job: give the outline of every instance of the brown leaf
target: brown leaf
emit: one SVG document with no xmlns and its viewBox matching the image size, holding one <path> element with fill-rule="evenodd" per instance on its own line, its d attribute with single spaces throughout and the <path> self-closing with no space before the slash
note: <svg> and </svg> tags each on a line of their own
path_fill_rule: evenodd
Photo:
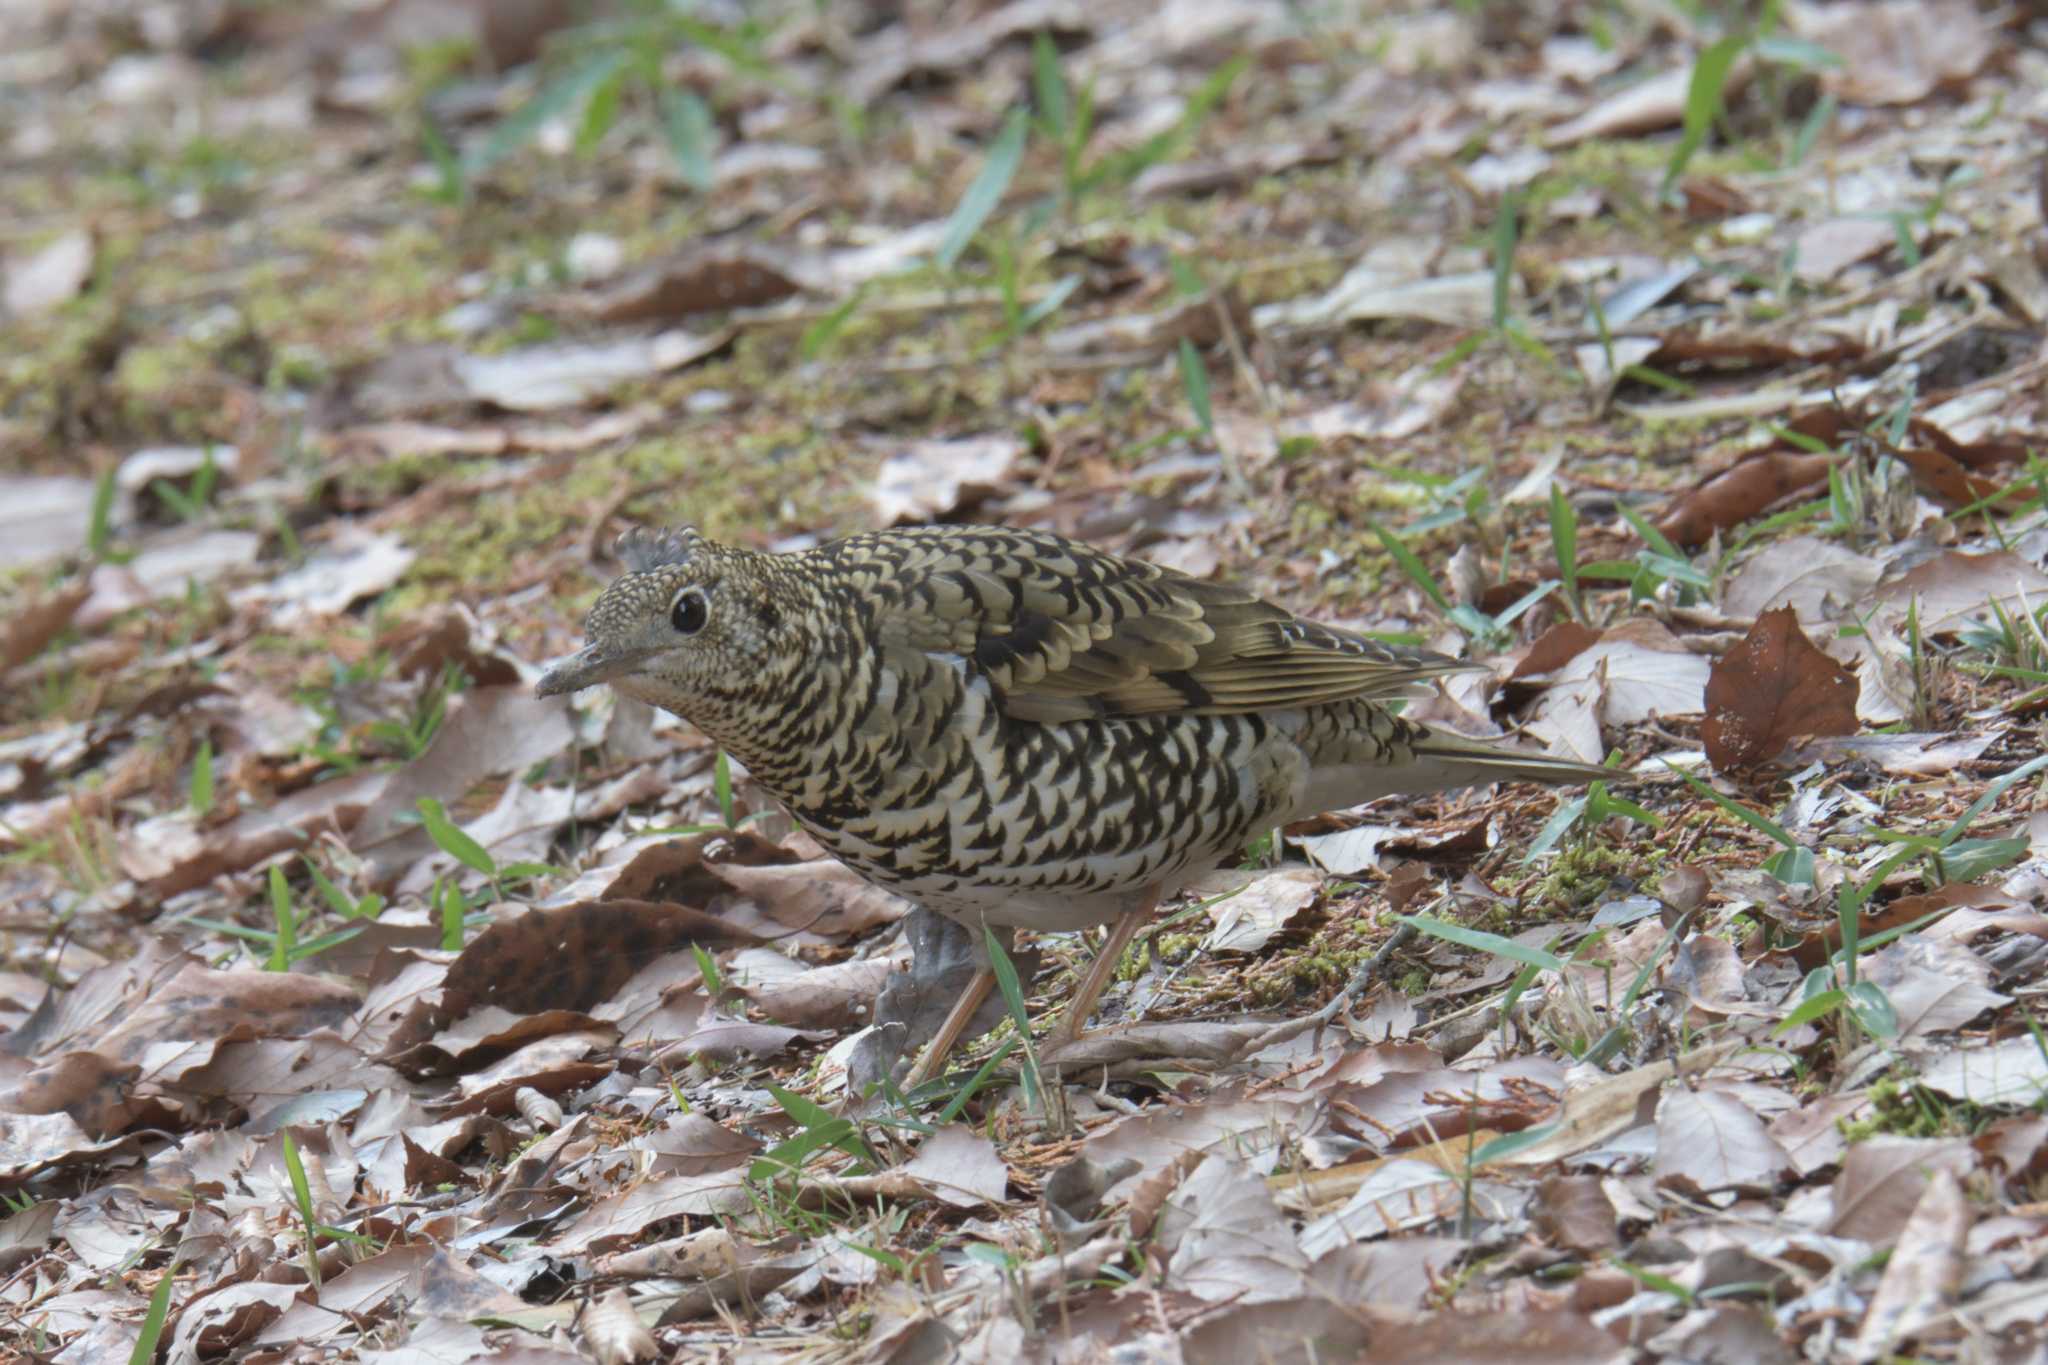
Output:
<svg viewBox="0 0 2048 1365">
<path fill-rule="evenodd" d="M 656 1357 L 662 1351 L 642 1321 L 623 1287 L 614 1287 L 601 1298 L 587 1306 L 582 1316 L 582 1345 L 603 1365 L 620 1365 Z"/>
<path fill-rule="evenodd" d="M 1529 1215 L 1536 1230 L 1553 1244 L 1570 1252 L 1587 1253 L 1612 1249 L 1620 1244 L 1619 1224 L 1614 1206 L 1604 1191 L 1601 1177 L 1586 1175 L 1579 1176 L 1557 1175 L 1546 1178 L 1539 1186 Z"/>
<path fill-rule="evenodd" d="M 1656 1119 L 1657 1141 L 1654 1167 L 1658 1182 L 1699 1196 L 1722 1190 L 1768 1190 L 1795 1168 L 1790 1156 L 1774 1140 L 1757 1114 L 1738 1097 L 1723 1091 L 1677 1086 L 1666 1092 L 1658 1106 Z"/>
<path fill-rule="evenodd" d="M 1997 496 L 2002 485 L 1972 473 L 1949 454 L 1933 448 L 1909 446 L 1893 450 L 1896 457 L 1908 467 L 1921 487 L 1935 498 L 1951 506 L 1979 503 Z"/>
<path fill-rule="evenodd" d="M 605 323 L 654 321 L 772 303 L 803 291 L 803 272 L 795 261 L 760 244 L 728 244 L 693 250 L 643 268 L 586 301 L 580 301 L 579 310 Z"/>
<path fill-rule="evenodd" d="M 427 750 L 393 773 L 363 814 L 354 832 L 354 847 L 368 853 L 376 867 L 372 877 L 380 885 L 389 886 L 419 858 L 433 854 L 436 848 L 423 826 L 412 820 L 420 797 L 431 797 L 449 805 L 461 799 L 475 784 L 493 775 L 523 770 L 568 748 L 573 738 L 568 708 L 557 700 L 536 698 L 523 684 L 503 687 L 480 687 L 454 697 Z"/>
<path fill-rule="evenodd" d="M 218 970 L 191 963 L 142 1002 L 132 1002 L 117 1024 L 96 1046 L 112 1055 L 137 1060 L 152 1059 L 159 1044 L 175 1041 L 215 1043 L 244 1039 L 273 1037 L 296 1038 L 340 1023 L 352 1013 L 359 1000 L 353 988 L 310 975 L 245 968 Z"/>
<path fill-rule="evenodd" d="M 349 831 L 389 779 L 387 772 L 360 771 L 306 788 L 271 804 L 246 810 L 228 823 L 201 831 L 186 811 L 171 811 L 136 824 L 123 838 L 119 854 L 122 870 L 156 896 L 168 896 L 200 886 L 224 873 L 238 871 L 323 833 Z"/>
<path fill-rule="evenodd" d="M 1842 216 L 1820 220 L 1805 228 L 1794 243 L 1794 271 L 1802 281 L 1812 284 L 1824 283 L 1852 265 L 1877 255 L 1892 247 L 1898 240 L 1897 231 L 1889 220 L 1864 216 Z"/>
<path fill-rule="evenodd" d="M 1553 148 L 1569 146 L 1593 138 L 1622 137 L 1655 131 L 1678 124 L 1684 115 L 1692 74 L 1690 64 L 1678 66 L 1605 96 L 1576 117 L 1547 131 L 1543 144 Z M 1729 71 L 1726 92 L 1731 96 L 1749 80 L 1754 64 L 1745 59 L 1737 61 Z"/>
<path fill-rule="evenodd" d="M 1807 640 L 1791 607 L 1780 607 L 1761 616 L 1743 641 L 1714 663 L 1707 685 L 1702 740 L 1713 767 L 1724 773 L 1750 770 L 1776 758 L 1794 743 L 1811 736 L 1852 734 L 1859 728 L 1856 712 L 1858 685 L 1849 672 Z"/>
<path fill-rule="evenodd" d="M 1861 357 L 1862 347 L 1833 336 L 1808 339 L 1802 343 L 1792 343 L 1778 338 L 1731 333 L 1709 337 L 1681 334 L 1664 338 L 1645 363 L 1663 373 L 1727 374 L 1735 371 L 1776 368 L 1791 364 L 1804 365 L 1832 364 Z"/>
<path fill-rule="evenodd" d="M 1242 1302 L 1285 1298 L 1298 1287 L 1308 1264 L 1286 1219 L 1281 1214 L 1268 1187 L 1245 1162 L 1225 1153 L 1213 1153 L 1187 1174 L 1163 1206 L 1153 1227 L 1153 1238 L 1170 1263 L 1169 1283 L 1209 1302 Z"/>
<path fill-rule="evenodd" d="M 1732 528 L 1781 500 L 1822 486 L 1834 458 L 1829 455 L 1775 447 L 1755 454 L 1710 477 L 1676 498 L 1656 522 L 1657 529 L 1683 549 L 1704 544 L 1715 531 Z"/>
<path fill-rule="evenodd" d="M 1734 574 L 1725 580 L 1722 593 L 1722 608 L 1734 618 L 1753 618 L 1774 607 L 1791 606 L 1804 624 L 1825 624 L 1862 603 L 1880 579 L 1881 567 L 1869 558 L 1837 543 L 1812 536 L 1797 536 L 1775 541 L 1748 558 Z"/>
<path fill-rule="evenodd" d="M 1780 1337 L 1774 1324 L 1764 1313 L 1744 1305 L 1724 1303 L 1714 1307 L 1697 1309 L 1687 1314 L 1677 1325 L 1646 1342 L 1650 1352 L 1660 1359 L 1728 1365 L 1796 1365 L 1800 1358 Z"/>
<path fill-rule="evenodd" d="M 1527 648 L 1509 676 L 1511 681 L 1551 673 L 1563 667 L 1579 654 L 1600 640 L 1601 631 L 1574 621 L 1561 621 L 1554 625 Z"/>
<path fill-rule="evenodd" d="M 2010 1003 L 2011 997 L 1990 989 L 1991 967 L 1980 956 L 1957 944 L 1910 933 L 1869 958 L 1861 976 L 1885 992 L 1897 1017 L 1900 1043 L 1911 1042 L 1962 1027 L 1985 1011 Z"/>
<path fill-rule="evenodd" d="M 156 1106 L 135 1098 L 134 1087 L 142 1069 L 137 1064 L 120 1062 L 100 1052 L 68 1052 L 28 1075 L 17 1088 L 0 1095 L 0 1108 L 17 1115 L 67 1114 L 86 1132 L 101 1138 L 136 1127 L 145 1109 L 154 1112 Z"/>
<path fill-rule="evenodd" d="M 1890 0 L 1851 7 L 1804 7 L 1792 21 L 1796 34 L 1830 49 L 1841 60 L 1822 76 L 1823 83 L 1841 99 L 1859 105 L 1914 104 L 1943 86 L 1967 81 L 1997 50 L 1999 42 L 1991 22 L 1968 0 Z"/>
<path fill-rule="evenodd" d="M 193 1297 L 180 1305 L 169 1349 L 173 1359 L 215 1358 L 225 1355 L 276 1320 L 297 1301 L 303 1287 L 298 1285 L 254 1281 L 231 1283 Z"/>
<path fill-rule="evenodd" d="M 189 962 L 172 978 L 151 980 L 147 997 L 127 999 L 119 1013 L 102 1019 L 113 1026 L 88 1044 L 78 1037 L 71 1049 L 25 1077 L 7 1105 L 23 1113 L 68 1113 L 89 1131 L 105 1135 L 144 1121 L 160 1127 L 165 1121 L 160 1103 L 134 1088 L 142 1081 L 163 1092 L 192 1069 L 204 1067 L 223 1044 L 252 1039 L 302 1037 L 344 1022 L 359 1002 L 351 988 L 307 975 L 246 969 L 216 970 Z"/>
<path fill-rule="evenodd" d="M 1858 1091 L 1847 1094 L 1822 1096 L 1777 1116 L 1770 1123 L 1771 1136 L 1792 1156 L 1799 1175 L 1806 1176 L 1826 1167 L 1838 1164 L 1848 1144 L 1840 1124 L 1855 1117 L 1869 1106 L 1868 1094 Z"/>
<path fill-rule="evenodd" d="M 2022 1190 L 2048 1170 L 2048 1114 L 2022 1114 L 1995 1120 L 1974 1138 L 1972 1144 L 1985 1164 L 2002 1172 L 2011 1189 Z"/>
<path fill-rule="evenodd" d="M 870 882 L 834 859 L 765 864 L 721 860 L 705 864 L 705 870 L 779 924 L 800 932 L 833 937 L 851 936 L 901 917 L 909 908 L 909 902 Z"/>
<path fill-rule="evenodd" d="M 429 614 L 410 619 L 379 636 L 375 648 L 397 659 L 396 673 L 403 678 L 432 679 L 451 666 L 459 667 L 475 687 L 509 686 L 521 681 L 513 659 L 482 637 L 474 616 L 463 607 L 445 604 Z"/>
<path fill-rule="evenodd" d="M 2048 592 L 2048 575 L 2021 555 L 2006 551 L 1983 554 L 1949 551 L 1923 562 L 1878 589 L 1878 599 L 1902 620 L 1909 602 L 1918 602 L 1918 626 L 1926 636 L 1954 634 L 1972 622 L 1992 620 L 1994 602 L 2013 618 L 2037 609 Z"/>
<path fill-rule="evenodd" d="M 467 946 L 449 969 L 437 1002 L 423 999 L 392 1037 L 384 1055 L 391 1058 L 433 1040 L 454 1021 L 489 1006 L 521 1016 L 553 1011 L 584 1012 L 605 1001 L 645 965 L 693 943 L 708 945 L 734 940 L 734 931 L 714 918 L 684 906 L 612 900 L 497 919 Z"/>
<path fill-rule="evenodd" d="M 988 1138 L 957 1122 L 939 1129 L 926 1138 L 914 1158 L 900 1168 L 902 1173 L 920 1180 L 940 1201 L 962 1208 L 1003 1205 L 1007 1186 L 1007 1169 Z"/>
<path fill-rule="evenodd" d="M 1363 1320 L 1353 1305 L 1317 1296 L 1254 1303 L 1233 1308 L 1190 1325 L 1178 1339 L 1178 1357 L 1186 1365 L 1239 1365 L 1248 1361 L 1363 1360 L 1368 1342 L 1378 1345 L 1373 1325 Z"/>
<path fill-rule="evenodd" d="M 1834 1235 L 1853 1237 L 1879 1245 L 1891 1244 L 1918 1204 L 1933 1171 L 1940 1169 L 1962 1177 L 1976 1166 L 1976 1156 L 1968 1140 L 1960 1138 L 1921 1139 L 1879 1135 L 1851 1145 L 1844 1157 L 1833 1188 L 1834 1213 L 1825 1230 Z"/>
<path fill-rule="evenodd" d="M 1954 1172 L 1936 1168 L 1898 1238 L 1870 1304 L 1856 1342 L 1863 1359 L 1882 1358 L 1944 1316 L 1959 1289 L 1966 1261 L 1966 1241 L 1974 1213 Z"/>
<path fill-rule="evenodd" d="M 37 655 L 46 645 L 66 628 L 90 594 L 90 586 L 81 580 L 13 609 L 0 629 L 0 676 Z"/>
<path fill-rule="evenodd" d="M 544 39 L 560 28 L 581 21 L 585 16 L 583 8 L 576 0 L 497 0 L 474 7 L 475 21 L 479 25 L 482 48 L 489 55 L 493 70 L 502 72 L 531 61 L 541 53 Z"/>
<path fill-rule="evenodd" d="M 1569 1311 L 1523 1311 L 1486 1313 L 1430 1312 L 1411 1321 L 1390 1323 L 1372 1338 L 1372 1360 L 1394 1362 L 1510 1360 L 1522 1365 L 1617 1365 L 1635 1358 L 1635 1353 L 1584 1313 Z"/>
<path fill-rule="evenodd" d="M 1226 316 L 1238 336 L 1251 336 L 1253 329 L 1249 308 L 1235 288 L 1181 299 L 1168 308 L 1151 313 L 1122 314 L 1071 324 L 1046 335 L 1043 344 L 1049 352 L 1062 355 L 1156 353 L 1173 347 L 1183 340 L 1204 348 L 1217 344 L 1227 336 L 1223 323 Z"/>
<path fill-rule="evenodd" d="M 1203 896 L 1223 895 L 1227 897 L 1211 909 L 1214 926 L 1201 945 L 1206 952 L 1257 952 L 1282 931 L 1292 919 L 1313 904 L 1321 892 L 1322 875 L 1309 869 L 1285 869 L 1257 875 L 1217 874 L 1203 880 Z"/>
<path fill-rule="evenodd" d="M 710 1171 L 728 1169 L 752 1157 L 760 1148 L 759 1142 L 699 1114 L 674 1114 L 662 1128 L 637 1140 L 637 1149 L 653 1154 L 646 1172 L 651 1175 L 695 1175 Z"/>
<path fill-rule="evenodd" d="M 772 1019 L 799 1028 L 826 1029 L 856 1028 L 867 1022 L 875 1000 L 894 968 L 886 958 L 865 958 L 808 969 L 798 969 L 777 979 L 750 981 L 744 978 L 742 963 L 736 962 L 730 975 L 736 981 L 736 988 Z"/>
</svg>

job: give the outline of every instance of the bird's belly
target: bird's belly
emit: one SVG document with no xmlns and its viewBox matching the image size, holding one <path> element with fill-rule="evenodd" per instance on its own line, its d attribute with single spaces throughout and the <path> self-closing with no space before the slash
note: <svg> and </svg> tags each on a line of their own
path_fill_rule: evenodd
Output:
<svg viewBox="0 0 2048 1365">
<path fill-rule="evenodd" d="M 1019 891 L 997 894 L 979 887 L 964 894 L 957 892 L 935 892 L 929 895 L 906 894 L 932 910 L 972 929 L 985 925 L 1028 929 L 1040 932 L 1070 932 L 1104 925 L 1141 903 L 1141 893 L 1098 893 L 1090 895 L 1056 894 Z"/>
<path fill-rule="evenodd" d="M 1235 854 L 1270 820 L 1298 803 L 1304 775 L 1299 748 L 1261 723 L 1238 717 L 1178 717 L 1093 725 L 1008 727 L 974 737 L 1003 745 L 962 743 L 941 762 L 899 771 L 892 798 L 821 821 L 791 809 L 824 844 L 863 876 L 954 920 L 1058 931 L 1106 923 L 1153 891 L 1170 891 Z"/>
<path fill-rule="evenodd" d="M 1206 846 L 1186 849 L 1163 859 L 1155 852 L 1138 859 L 1081 860 L 1071 864 L 1042 864 L 1020 869 L 984 869 L 975 877 L 934 876 L 893 884 L 892 889 L 931 910 L 966 925 L 987 924 L 1061 933 L 1105 924 L 1141 905 L 1153 892 L 1168 896 L 1236 850 Z"/>
</svg>

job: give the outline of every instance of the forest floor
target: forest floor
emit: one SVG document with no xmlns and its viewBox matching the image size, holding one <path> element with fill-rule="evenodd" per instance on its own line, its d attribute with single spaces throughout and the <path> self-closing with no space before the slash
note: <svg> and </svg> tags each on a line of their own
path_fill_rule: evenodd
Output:
<svg viewBox="0 0 2048 1365">
<path fill-rule="evenodd" d="M 2048 12 L 1953 1 L 1763 5 L 1760 18 L 1649 0 L 1326 7 L 1232 0 L 944 5 L 22 0 L 0 24 L 0 1359 L 1066 1361 L 2035 1359 L 2048 1341 L 2048 757 Z M 1256 590 L 1308 616 L 1480 661 L 1409 714 L 1615 766 L 1615 782 L 1386 800 L 1282 830 L 1185 896 L 1120 964 L 1090 1066 L 1047 1072 L 1036 1044 L 1090 945 L 1054 934 L 1013 1018 L 920 1091 L 849 1103 L 845 1067 L 881 984 L 907 965 L 901 903 L 834 864 L 689 725 L 597 693 L 538 699 L 538 666 L 570 650 L 627 525 L 682 525 L 763 550 L 928 520 L 1032 525 Z"/>
</svg>

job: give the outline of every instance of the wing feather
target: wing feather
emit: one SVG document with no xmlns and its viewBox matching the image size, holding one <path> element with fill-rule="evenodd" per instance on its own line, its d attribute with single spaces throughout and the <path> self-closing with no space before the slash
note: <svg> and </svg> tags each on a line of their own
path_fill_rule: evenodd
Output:
<svg viewBox="0 0 2048 1365">
<path fill-rule="evenodd" d="M 1222 714 L 1399 695 L 1424 680 L 1476 667 L 1438 654 L 1391 646 L 1336 627 L 1310 622 L 1237 586 L 1194 579 L 1146 562 L 1114 556 L 1047 533 L 988 527 L 929 527 L 848 538 L 808 552 L 852 585 L 873 615 L 880 639 L 954 657 L 990 681 L 1007 715 L 1042 722 L 1180 712 Z"/>
</svg>

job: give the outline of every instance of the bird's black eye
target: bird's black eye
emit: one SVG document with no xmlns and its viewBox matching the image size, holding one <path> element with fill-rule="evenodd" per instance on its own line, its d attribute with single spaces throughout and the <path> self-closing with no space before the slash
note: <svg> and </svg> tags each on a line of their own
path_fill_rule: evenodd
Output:
<svg viewBox="0 0 2048 1365">
<path fill-rule="evenodd" d="M 671 606 L 671 621 L 675 630 L 682 635 L 694 635 L 704 627 L 708 618 L 708 601 L 702 592 L 695 588 L 688 588 L 678 593 Z"/>
</svg>

